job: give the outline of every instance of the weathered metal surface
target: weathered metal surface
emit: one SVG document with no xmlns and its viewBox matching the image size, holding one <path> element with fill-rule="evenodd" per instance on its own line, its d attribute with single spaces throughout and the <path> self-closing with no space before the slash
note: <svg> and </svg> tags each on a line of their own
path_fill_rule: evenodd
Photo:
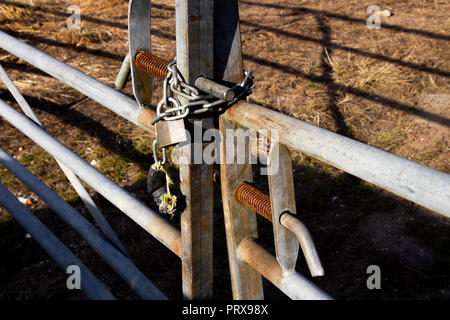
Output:
<svg viewBox="0 0 450 320">
<path fill-rule="evenodd" d="M 181 241 L 180 232 L 163 218 L 147 207 L 134 197 L 80 157 L 43 130 L 31 120 L 21 114 L 0 99 L 0 115 L 48 152 L 53 155 L 57 155 L 58 159 L 71 169 L 75 174 L 96 190 L 123 212 L 177 255 L 181 257 Z"/>
<path fill-rule="evenodd" d="M 168 73 L 168 66 L 170 61 L 164 59 L 141 50 L 136 56 L 135 60 L 136 66 L 138 69 L 153 76 L 163 80 L 165 79 Z"/>
<path fill-rule="evenodd" d="M 153 135 L 154 135 L 154 127 L 151 123 L 156 116 L 156 112 L 148 108 L 140 109 L 138 113 L 136 124 L 143 129 L 149 132 Z"/>
<path fill-rule="evenodd" d="M 214 14 L 214 78 L 217 82 L 221 80 L 225 82 L 236 83 L 240 83 L 244 78 L 244 69 L 242 55 L 242 48 L 238 4 L 238 0 L 214 0 L 214 10 L 220 14 Z"/>
<path fill-rule="evenodd" d="M 294 270 L 296 265 L 298 254 L 299 244 L 294 234 L 283 226 L 280 222 L 280 217 L 286 210 L 292 214 L 296 214 L 296 209 L 292 162 L 289 150 L 283 145 L 277 143 L 273 143 L 270 150 L 267 164 L 268 168 L 268 175 L 271 207 L 276 257 L 280 265 L 284 272 L 289 272 Z"/>
<path fill-rule="evenodd" d="M 289 147 L 297 149 L 373 184 L 390 191 L 397 195 L 414 202 L 447 217 L 450 217 L 450 175 L 403 158 L 318 127 L 249 102 L 242 101 L 229 109 L 226 113 L 227 117 L 243 126 L 256 130 L 263 129 L 278 130 L 280 143 L 284 144 Z"/>
<path fill-rule="evenodd" d="M 203 153 L 202 137 L 195 137 L 194 128 L 199 125 L 199 121 L 188 119 L 185 123 L 186 129 L 190 132 L 192 139 L 191 143 L 180 147 L 181 162 L 180 169 L 181 190 L 186 198 L 186 208 L 181 216 L 183 296 L 187 299 L 202 299 L 211 298 L 213 293 L 213 167 L 204 163 L 203 156 L 200 164 L 194 164 L 195 153 Z M 176 30 L 176 55 L 177 67 L 186 82 L 191 85 L 195 85 L 195 79 L 200 75 L 213 78 L 213 15 L 212 0 L 175 0 Z M 203 118 L 200 123 L 202 127 L 212 127 L 212 118 Z M 184 97 L 179 96 L 181 104 L 187 102 Z"/>
<path fill-rule="evenodd" d="M 213 0 L 175 0 L 176 20 L 176 38 L 177 44 L 176 49 L 177 67 L 184 77 L 186 82 L 191 85 L 195 85 L 195 79 L 201 75 L 208 78 L 213 78 L 213 57 L 214 53 L 213 48 Z"/>
<path fill-rule="evenodd" d="M 71 206 L 61 198 L 5 151 L 0 147 L 0 163 L 4 166 L 21 181 L 32 191 L 36 193 L 45 203 L 80 235 L 117 273 L 141 298 L 146 299 L 167 299 L 136 267 L 130 259 L 121 252 L 98 232 L 96 228 L 90 223 Z"/>
<path fill-rule="evenodd" d="M 127 82 L 131 72 L 130 58 L 130 54 L 127 54 L 127 55 L 124 59 L 118 74 L 116 78 L 115 85 L 116 88 L 120 90 L 124 88 Z"/>
<path fill-rule="evenodd" d="M 213 166 L 204 164 L 201 165 L 195 164 L 183 165 L 180 167 L 181 187 L 181 191 L 185 195 L 187 207 L 183 212 L 181 217 L 182 249 L 181 255 L 182 260 L 183 294 L 186 299 L 206 299 L 212 297 L 213 273 Z M 192 160 L 194 149 L 192 145 L 187 145 L 180 148 L 182 161 Z"/>
<path fill-rule="evenodd" d="M 42 126 L 42 124 L 37 117 L 19 90 L 14 83 L 9 77 L 4 69 L 0 64 L 0 78 L 3 82 L 14 98 L 21 108 L 25 114 L 35 122 L 40 125 Z"/>
<path fill-rule="evenodd" d="M 136 54 L 140 51 L 151 53 L 151 2 L 148 0 L 130 0 L 129 5 L 129 18 L 128 23 L 129 45 L 130 62 L 134 96 L 142 108 L 150 106 L 153 93 L 153 79 L 149 74 L 142 71 L 136 66 Z"/>
<path fill-rule="evenodd" d="M 309 232 L 302 222 L 282 208 L 295 208 L 295 206 L 283 206 L 282 202 L 292 201 L 292 195 L 285 194 L 287 191 L 274 187 L 285 184 L 286 175 L 278 173 L 274 180 L 270 184 L 270 188 L 278 190 L 276 197 L 272 199 L 273 202 L 278 202 L 277 207 L 278 209 L 277 218 L 273 218 L 271 201 L 271 198 L 255 188 L 246 183 L 240 183 L 235 189 L 233 195 L 234 200 L 250 208 L 268 220 L 275 223 L 277 221 L 280 226 L 274 227 L 275 246 L 277 254 L 277 258 L 284 271 L 289 271 L 294 270 L 298 254 L 299 242 L 313 277 L 322 276 L 324 272 L 316 249 L 312 238 Z"/>
<path fill-rule="evenodd" d="M 82 72 L 27 44 L 1 31 L 0 32 L 0 48 L 1 48 L 20 58 L 64 83 L 91 98 L 117 114 L 148 131 L 153 133 L 154 129 L 150 122 L 156 117 L 156 113 L 148 108 L 142 108 L 132 99 L 118 91 L 96 80 Z"/>
<path fill-rule="evenodd" d="M 296 300 L 330 300 L 332 298 L 303 276 L 294 271 L 288 272 L 284 272 L 274 256 L 269 253 L 262 247 L 249 237 L 248 239 L 243 240 L 238 249 L 238 257 L 276 286 L 289 297 Z"/>
<path fill-rule="evenodd" d="M 234 99 L 235 95 L 234 91 L 229 87 L 223 85 L 204 77 L 200 76 L 195 81 L 195 83 L 196 87 L 205 92 L 212 95 L 217 98 L 228 102 Z"/>
<path fill-rule="evenodd" d="M 95 203 L 77 177 L 69 168 L 55 158 L 58 164 L 63 171 L 74 188 L 102 231 L 110 241 L 114 243 L 123 253 L 127 255 L 127 252 L 109 224 L 98 208 Z M 2 67 L 0 66 L 0 78 L 5 84 L 25 114 L 37 124 L 44 128 L 42 124 L 39 120 L 26 100 Z"/>
<path fill-rule="evenodd" d="M 242 164 L 231 163 L 225 159 L 233 147 L 233 153 L 236 145 L 235 141 L 227 141 L 225 131 L 232 129 L 236 129 L 236 125 L 222 116 L 219 119 L 219 126 L 222 136 L 220 151 L 221 162 L 220 167 L 221 186 L 224 217 L 226 232 L 227 245 L 233 296 L 234 299 L 239 300 L 249 299 L 250 300 L 258 300 L 263 299 L 262 277 L 251 266 L 240 260 L 237 254 L 237 250 L 240 243 L 247 238 L 257 238 L 258 236 L 256 215 L 250 208 L 235 201 L 234 196 L 235 190 L 237 186 L 244 182 L 253 182 L 251 163 L 247 161 Z"/>
<path fill-rule="evenodd" d="M 162 148 L 165 147 L 183 142 L 187 140 L 186 129 L 185 131 L 184 120 L 180 119 L 181 120 L 165 121 L 160 121 L 155 124 L 157 132 L 158 132 L 157 136 L 158 146 Z"/>
<path fill-rule="evenodd" d="M 219 119 L 219 127 L 222 137 L 220 148 L 220 174 L 223 208 L 227 242 L 228 255 L 233 295 L 234 299 L 240 300 L 244 299 L 259 300 L 264 298 L 261 277 L 254 269 L 239 259 L 236 251 L 241 241 L 247 237 L 258 238 L 256 216 L 252 210 L 246 206 L 236 202 L 233 195 L 237 186 L 245 181 L 249 182 L 253 181 L 251 164 L 248 160 L 243 164 L 227 163 L 226 158 L 230 148 L 235 149 L 236 141 L 227 141 L 225 131 L 229 129 L 235 129 L 236 125 L 221 115 Z M 214 0 L 214 11 L 218 13 L 214 15 L 214 81 L 229 83 L 240 83 L 244 78 L 244 69 L 242 55 L 242 47 L 239 20 L 238 0 Z"/>
<path fill-rule="evenodd" d="M 282 213 L 280 220 L 281 225 L 287 229 L 294 234 L 300 244 L 307 263 L 312 276 L 314 277 L 323 276 L 324 272 L 319 256 L 314 244 L 312 237 L 304 224 L 294 216 L 288 213 Z"/>
<path fill-rule="evenodd" d="M 272 222 L 272 210 L 271 206 L 270 197 L 259 190 L 252 186 L 247 183 L 243 182 L 238 185 L 235 189 L 233 196 L 234 200 L 239 203 L 247 206 L 263 217 Z"/>
<path fill-rule="evenodd" d="M 115 300 L 115 298 L 109 291 L 75 255 L 32 213 L 16 199 L 14 195 L 9 192 L 7 188 L 0 184 L 0 203 L 27 231 L 33 238 L 52 258 L 65 273 L 67 268 L 72 265 L 79 266 L 82 277 L 81 288 L 90 299 L 107 300 Z"/>
</svg>

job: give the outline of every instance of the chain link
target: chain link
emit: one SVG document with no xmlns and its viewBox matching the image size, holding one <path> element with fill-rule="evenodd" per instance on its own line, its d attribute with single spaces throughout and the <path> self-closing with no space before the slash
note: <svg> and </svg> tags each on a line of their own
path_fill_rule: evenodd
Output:
<svg viewBox="0 0 450 320">
<path fill-rule="evenodd" d="M 222 107 L 227 108 L 252 93 L 251 87 L 253 84 L 253 76 L 251 70 L 245 72 L 245 76 L 242 82 L 232 87 L 232 90 L 237 93 L 232 101 L 228 102 L 222 99 L 218 99 L 211 95 L 204 95 L 197 88 L 186 83 L 176 66 L 176 57 L 167 65 L 168 72 L 163 84 L 163 97 L 159 102 L 156 109 L 157 117 L 150 123 L 155 126 L 155 140 L 153 144 L 153 154 L 156 163 L 163 164 L 166 162 L 166 148 L 161 148 L 163 156 L 162 161 L 158 160 L 157 153 L 157 135 L 156 124 L 160 121 L 171 121 L 183 119 L 193 114 L 199 114 L 207 112 L 216 107 Z M 186 103 L 181 104 L 175 95 L 182 97 L 186 99 Z"/>
</svg>

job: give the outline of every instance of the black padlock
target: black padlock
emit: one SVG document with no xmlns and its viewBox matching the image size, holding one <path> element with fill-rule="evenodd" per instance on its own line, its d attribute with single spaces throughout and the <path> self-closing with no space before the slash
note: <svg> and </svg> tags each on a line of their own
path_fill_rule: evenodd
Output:
<svg viewBox="0 0 450 320">
<path fill-rule="evenodd" d="M 161 196 L 167 193 L 167 185 L 166 176 L 164 172 L 155 170 L 150 167 L 147 178 L 147 189 L 150 196 L 150 206 L 153 210 L 161 212 L 159 207 L 161 203 Z M 178 212 L 182 212 L 186 207 L 186 201 L 184 196 L 181 191 L 180 186 L 179 178 L 177 169 L 172 168 L 168 168 L 167 171 L 173 183 L 170 187 L 171 194 L 175 195 L 177 199 L 176 210 Z"/>
<path fill-rule="evenodd" d="M 164 172 L 155 170 L 150 167 L 147 178 L 147 187 L 148 193 L 152 195 L 155 191 L 163 187 L 166 187 L 166 176 Z"/>
</svg>

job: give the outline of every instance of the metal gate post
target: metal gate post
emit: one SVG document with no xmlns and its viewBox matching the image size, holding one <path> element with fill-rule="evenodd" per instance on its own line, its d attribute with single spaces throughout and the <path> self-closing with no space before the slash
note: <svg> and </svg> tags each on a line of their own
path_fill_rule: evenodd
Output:
<svg viewBox="0 0 450 320">
<path fill-rule="evenodd" d="M 245 164 L 237 164 L 234 159 L 227 162 L 227 156 L 237 151 L 237 145 L 234 134 L 237 127 L 235 123 L 229 120 L 223 115 L 219 119 L 219 127 L 221 135 L 220 160 L 220 170 L 222 197 L 229 263 L 233 295 L 233 299 L 239 300 L 248 299 L 254 300 L 263 299 L 262 276 L 245 262 L 239 259 L 238 254 L 239 245 L 247 238 L 258 238 L 256 215 L 247 207 L 236 202 L 233 196 L 235 189 L 240 183 L 253 181 L 252 174 L 252 167 L 249 160 L 249 149 L 246 147 Z M 214 10 L 221 13 L 214 16 L 214 47 L 215 51 L 214 62 L 214 73 L 217 80 L 234 83 L 240 83 L 244 77 L 244 73 L 238 4 L 238 0 L 214 0 Z M 227 130 L 232 136 L 226 137 Z M 246 140 L 245 147 L 249 146 Z"/>
<path fill-rule="evenodd" d="M 181 254 L 182 266 L 183 295 L 185 299 L 201 299 L 212 298 L 213 266 L 213 166 L 204 163 L 203 156 L 199 157 L 199 153 L 203 154 L 203 145 L 201 141 L 194 141 L 194 126 L 198 132 L 203 132 L 196 119 L 191 120 L 185 120 L 185 124 L 190 133 L 191 143 L 180 147 L 180 171 L 181 189 L 186 198 L 186 208 L 181 216 L 181 226 L 182 248 Z M 176 0 L 176 48 L 177 66 L 187 83 L 194 85 L 197 76 L 201 75 L 213 79 L 213 9 L 212 0 Z M 213 123 L 212 118 L 201 118 L 202 128 L 212 127 Z M 185 103 L 182 97 L 178 97 L 181 103 Z M 201 158 L 201 161 L 193 161 Z"/>
<path fill-rule="evenodd" d="M 233 195 L 237 186 L 244 182 L 253 182 L 252 170 L 252 166 L 250 162 L 250 151 L 248 147 L 248 137 L 246 136 L 245 147 L 245 163 L 239 165 L 236 158 L 240 156 L 237 152 L 237 138 L 234 134 L 237 127 L 235 123 L 228 120 L 225 116 L 221 116 L 219 120 L 219 126 L 221 134 L 221 148 L 220 153 L 221 157 L 220 172 L 223 208 L 225 224 L 229 263 L 233 295 L 233 299 L 238 300 L 263 300 L 263 295 L 262 280 L 261 275 L 245 262 L 239 259 L 239 246 L 247 238 L 257 239 L 258 235 L 256 214 L 248 207 L 242 204 L 236 202 Z M 230 155 L 233 155 L 232 160 Z"/>
<path fill-rule="evenodd" d="M 278 142 L 272 143 L 268 159 L 268 177 L 271 205 L 275 247 L 276 251 L 276 257 L 280 265 L 284 272 L 290 272 L 294 270 L 296 265 L 299 247 L 299 243 L 295 235 L 281 224 L 280 219 L 282 214 L 286 211 L 295 216 L 296 210 L 294 184 L 292 162 L 289 150 L 284 145 L 280 145 Z"/>
</svg>

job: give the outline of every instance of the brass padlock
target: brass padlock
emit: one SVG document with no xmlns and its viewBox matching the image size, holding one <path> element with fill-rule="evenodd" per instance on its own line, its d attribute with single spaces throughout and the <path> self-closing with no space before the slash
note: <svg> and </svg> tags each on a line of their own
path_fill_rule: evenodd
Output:
<svg viewBox="0 0 450 320">
<path fill-rule="evenodd" d="M 157 139 L 158 146 L 162 148 L 183 142 L 187 140 L 187 136 L 183 118 L 178 120 L 160 121 L 156 123 Z"/>
</svg>

